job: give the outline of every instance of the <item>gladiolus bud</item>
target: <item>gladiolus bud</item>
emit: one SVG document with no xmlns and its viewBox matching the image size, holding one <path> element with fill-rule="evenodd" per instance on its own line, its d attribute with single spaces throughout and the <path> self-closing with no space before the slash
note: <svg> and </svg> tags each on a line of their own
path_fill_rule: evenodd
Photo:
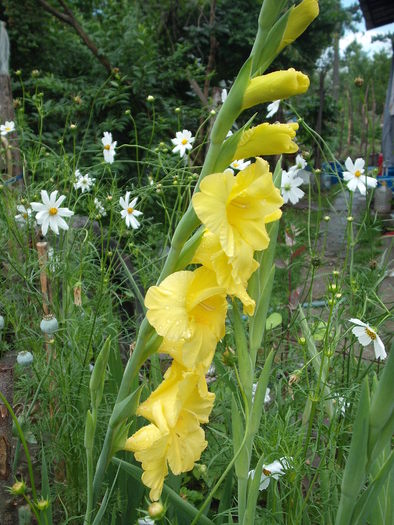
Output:
<svg viewBox="0 0 394 525">
<path fill-rule="evenodd" d="M 304 0 L 294 8 L 290 13 L 285 31 L 280 45 L 278 51 L 279 52 L 285 47 L 290 44 L 300 36 L 308 27 L 311 23 L 319 14 L 319 5 L 317 0 Z"/>
<path fill-rule="evenodd" d="M 302 73 L 292 68 L 287 70 L 273 72 L 266 75 L 259 76 L 251 80 L 245 92 L 242 109 L 246 109 L 258 104 L 280 99 L 281 100 L 299 94 L 305 93 L 309 87 L 310 83 L 309 78 Z"/>
<path fill-rule="evenodd" d="M 298 145 L 291 140 L 296 136 L 296 131 L 299 127 L 297 123 L 281 124 L 273 124 L 263 123 L 244 132 L 242 135 L 232 160 L 241 159 L 266 155 L 273 155 L 285 153 L 294 153 L 298 151 Z"/>
</svg>

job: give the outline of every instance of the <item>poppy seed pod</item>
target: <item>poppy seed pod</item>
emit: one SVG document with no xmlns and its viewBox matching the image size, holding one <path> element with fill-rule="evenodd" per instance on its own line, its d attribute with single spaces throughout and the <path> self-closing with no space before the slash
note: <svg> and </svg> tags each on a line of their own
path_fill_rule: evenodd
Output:
<svg viewBox="0 0 394 525">
<path fill-rule="evenodd" d="M 58 329 L 58 322 L 56 318 L 51 314 L 49 315 L 45 315 L 40 324 L 40 327 L 41 331 L 45 334 L 51 334 L 55 333 Z"/>
</svg>

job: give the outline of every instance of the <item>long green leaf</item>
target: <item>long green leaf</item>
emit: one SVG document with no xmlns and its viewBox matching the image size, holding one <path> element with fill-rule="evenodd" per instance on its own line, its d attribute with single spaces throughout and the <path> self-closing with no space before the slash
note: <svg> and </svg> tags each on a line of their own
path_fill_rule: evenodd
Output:
<svg viewBox="0 0 394 525">
<path fill-rule="evenodd" d="M 369 411 L 369 393 L 368 380 L 366 377 L 363 383 L 357 412 L 353 428 L 353 432 L 350 449 L 343 476 L 341 488 L 341 497 L 337 514 L 335 525 L 353 525 L 352 516 L 353 511 L 356 504 L 356 500 L 366 478 L 367 451 L 368 445 Z"/>
<path fill-rule="evenodd" d="M 374 505 L 381 492 L 382 488 L 388 477 L 391 474 L 394 467 L 394 450 L 393 450 L 379 472 L 357 503 L 354 509 L 351 524 L 354 525 L 364 525 L 371 509 Z M 388 520 L 393 517 L 387 516 Z"/>
</svg>

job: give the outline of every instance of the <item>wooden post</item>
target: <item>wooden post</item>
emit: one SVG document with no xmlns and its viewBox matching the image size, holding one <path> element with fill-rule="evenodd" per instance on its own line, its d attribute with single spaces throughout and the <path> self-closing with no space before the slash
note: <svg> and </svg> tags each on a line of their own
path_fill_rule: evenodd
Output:
<svg viewBox="0 0 394 525">
<path fill-rule="evenodd" d="M 46 269 L 48 261 L 48 243 L 44 241 L 45 242 L 37 242 L 36 246 L 38 254 L 38 260 L 40 268 L 40 279 L 41 289 L 43 297 L 42 299 L 43 303 L 43 311 L 45 315 L 49 315 L 50 292 L 50 288 Z"/>
</svg>

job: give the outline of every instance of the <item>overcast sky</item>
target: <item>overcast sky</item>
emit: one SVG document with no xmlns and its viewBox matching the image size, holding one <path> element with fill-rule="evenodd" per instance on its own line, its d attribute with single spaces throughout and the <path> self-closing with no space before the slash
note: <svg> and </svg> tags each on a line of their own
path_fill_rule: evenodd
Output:
<svg viewBox="0 0 394 525">
<path fill-rule="evenodd" d="M 356 33 L 347 32 L 344 37 L 340 41 L 340 48 L 342 52 L 353 40 L 356 40 L 363 45 L 365 50 L 372 54 L 381 49 L 385 49 L 391 56 L 392 48 L 391 43 L 388 41 L 384 43 L 380 42 L 371 43 L 372 36 L 378 34 L 386 34 L 392 32 L 394 33 L 394 23 L 388 24 L 375 29 L 366 31 L 364 18 L 359 25 L 359 29 Z M 341 0 L 342 5 L 346 7 L 355 3 L 355 0 Z"/>
</svg>

